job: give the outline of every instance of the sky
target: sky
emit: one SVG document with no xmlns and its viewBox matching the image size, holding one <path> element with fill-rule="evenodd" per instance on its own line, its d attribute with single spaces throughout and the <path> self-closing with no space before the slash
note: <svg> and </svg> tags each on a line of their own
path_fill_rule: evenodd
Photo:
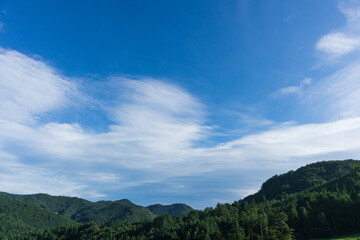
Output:
<svg viewBox="0 0 360 240">
<path fill-rule="evenodd" d="M 123 0 L 119 1 L 33 1 L 1 0 L 0 5 L 0 165 L 0 191 L 22 194 L 41 193 L 81 197 L 92 201 L 128 199 L 139 205 L 185 203 L 197 209 L 214 206 L 218 203 L 231 203 L 259 190 L 262 183 L 270 177 L 318 161 L 327 160 L 360 159 L 360 1 L 308 0 L 286 0 L 170 1 Z"/>
</svg>

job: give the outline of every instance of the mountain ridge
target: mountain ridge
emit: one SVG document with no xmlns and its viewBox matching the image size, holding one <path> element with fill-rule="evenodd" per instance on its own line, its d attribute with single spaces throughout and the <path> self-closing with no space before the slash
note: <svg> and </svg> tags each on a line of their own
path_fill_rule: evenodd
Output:
<svg viewBox="0 0 360 240">
<path fill-rule="evenodd" d="M 289 194 L 303 191 L 311 188 L 320 186 L 332 180 L 345 175 L 356 169 L 360 169 L 360 160 L 347 159 L 345 160 L 335 160 L 321 161 L 305 165 L 295 170 L 291 170 L 286 173 L 278 175 L 277 174 L 265 181 L 262 185 L 259 191 L 254 194 L 247 196 L 242 200 L 249 201 L 254 200 L 257 202 L 262 201 L 264 197 L 269 200 L 273 199 L 277 199 L 285 194 Z"/>
<path fill-rule="evenodd" d="M 19 194 L 11 194 L 2 192 L 1 194 L 4 194 L 16 200 L 28 202 L 48 211 L 67 217 L 77 222 L 82 223 L 93 221 L 101 225 L 104 225 L 116 220 L 120 221 L 135 222 L 146 220 L 150 220 L 161 214 L 169 214 L 173 216 L 180 216 L 188 213 L 193 209 L 189 206 L 185 204 L 178 204 L 166 205 L 156 204 L 145 207 L 136 204 L 127 199 L 122 199 L 113 201 L 107 200 L 102 200 L 94 202 L 77 197 L 59 196 L 54 196 L 44 193 L 23 195 Z M 150 206 L 157 206 L 156 209 Z M 151 211 L 153 208 L 156 212 Z"/>
<path fill-rule="evenodd" d="M 172 217 L 168 214 L 161 215 L 149 220 L 132 223 L 115 221 L 105 225 L 92 222 L 88 222 L 78 225 L 71 225 L 44 232 L 24 234 L 15 239 L 21 240 L 30 239 L 40 240 L 47 239 L 119 239 L 190 239 L 235 240 L 244 239 L 248 240 L 281 239 L 305 239 L 325 237 L 353 233 L 360 230 L 360 220 L 357 215 L 360 211 L 360 161 L 352 159 L 340 161 L 325 161 L 313 163 L 283 174 L 273 176 L 266 181 L 258 192 L 234 203 L 219 204 L 214 208 L 207 208 L 202 211 L 194 210 L 187 214 L 179 217 Z M 115 201 L 100 201 L 84 208 L 85 213 L 81 212 L 76 216 L 84 217 L 92 214 L 97 215 L 96 211 L 102 211 L 107 218 L 112 221 L 117 217 L 111 218 L 114 208 L 121 206 L 138 206 L 126 199 Z M 150 208 L 163 210 L 164 206 L 160 204 L 154 204 L 142 209 Z M 31 196 L 37 200 L 37 205 L 42 203 L 43 195 Z M 64 212 L 69 213 L 72 208 L 70 203 L 70 210 Z M 82 203 L 86 206 L 89 201 Z M 80 199 L 73 199 L 74 203 Z"/>
</svg>

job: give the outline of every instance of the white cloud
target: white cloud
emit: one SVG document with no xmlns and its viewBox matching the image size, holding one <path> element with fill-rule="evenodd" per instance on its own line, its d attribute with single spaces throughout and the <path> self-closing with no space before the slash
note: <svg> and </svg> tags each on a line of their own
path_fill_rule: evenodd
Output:
<svg viewBox="0 0 360 240">
<path fill-rule="evenodd" d="M 258 122 L 265 126 L 273 126 L 270 130 L 248 135 L 229 142 L 225 142 L 214 147 L 199 147 L 196 143 L 208 139 L 212 129 L 205 124 L 205 107 L 187 91 L 175 85 L 149 78 L 139 79 L 113 78 L 110 85 L 112 92 L 116 92 L 114 100 L 102 102 L 113 122 L 108 131 L 101 133 L 87 130 L 79 123 L 66 123 L 50 122 L 30 124 L 49 112 L 71 104 L 71 96 L 79 95 L 76 85 L 40 60 L 36 60 L 14 51 L 2 50 L 0 57 L 0 117 L 0 161 L 3 167 L 0 172 L 1 190 L 22 193 L 47 192 L 53 194 L 78 195 L 84 197 L 103 197 L 104 183 L 111 188 L 116 187 L 123 188 L 147 182 L 164 181 L 170 177 L 195 175 L 203 172 L 221 169 L 247 169 L 256 168 L 280 170 L 289 166 L 297 166 L 299 162 L 319 160 L 323 157 L 330 158 L 341 153 L 345 156 L 353 157 L 360 153 L 360 143 L 356 138 L 360 133 L 360 120 L 356 108 L 360 103 L 354 102 L 360 94 L 357 88 L 359 76 L 359 65 L 355 64 L 313 85 L 311 78 L 306 78 L 294 87 L 309 99 L 318 95 L 321 100 L 332 99 L 331 103 L 337 102 L 336 111 L 355 112 L 344 116 L 349 118 L 326 123 L 299 125 L 278 124 L 266 120 Z M 254 120 L 246 116 L 241 116 L 245 122 Z M 136 173 L 136 177 L 130 175 L 131 170 Z M 235 194 L 243 194 L 237 190 Z"/>
<path fill-rule="evenodd" d="M 340 31 L 333 32 L 326 35 L 320 38 L 316 45 L 316 49 L 326 54 L 331 58 L 335 58 L 340 56 L 345 55 L 360 49 L 360 1 L 355 0 L 351 1 L 343 1 L 339 4 L 339 8 L 346 17 L 347 21 L 347 25 Z"/>
<path fill-rule="evenodd" d="M 143 149 L 148 149 L 152 151 L 157 150 L 162 153 L 175 153 L 182 149 L 190 147 L 195 142 L 202 139 L 206 129 L 202 124 L 203 118 L 203 106 L 194 98 L 181 88 L 151 79 L 146 79 L 139 81 L 124 81 L 124 87 L 131 90 L 127 92 L 128 98 L 125 104 L 120 104 L 113 110 L 114 116 L 119 125 L 112 126 L 112 131 L 128 135 L 134 144 L 141 144 Z"/>
<path fill-rule="evenodd" d="M 300 86 L 290 86 L 280 89 L 280 93 L 286 94 L 291 93 L 296 93 L 300 92 L 301 89 Z"/>
<path fill-rule="evenodd" d="M 315 115 L 329 119 L 337 119 L 360 116 L 360 62 L 355 62 L 349 64 L 341 69 L 319 81 L 306 91 L 303 95 L 303 100 L 308 109 Z"/>
<path fill-rule="evenodd" d="M 40 61 L 29 57 L 16 51 L 0 49 L 0 119 L 5 119 L 18 122 L 33 122 L 38 115 L 53 110 L 67 103 L 70 96 L 76 92 L 75 86 L 60 75 L 52 68 Z"/>
<path fill-rule="evenodd" d="M 360 23 L 360 1 L 358 0 L 351 0 L 347 1 L 341 1 L 338 6 L 340 10 L 345 16 L 347 20 L 348 25 L 347 28 L 349 28 L 350 31 L 359 31 Z"/>
<path fill-rule="evenodd" d="M 293 94 L 298 94 L 302 93 L 302 92 L 305 87 L 305 86 L 313 84 L 312 83 L 312 79 L 310 78 L 304 78 L 299 84 L 295 86 L 290 86 L 282 88 L 276 92 L 271 95 L 276 97 L 284 95 Z"/>
<path fill-rule="evenodd" d="M 339 56 L 342 55 L 347 54 L 356 50 L 360 48 L 360 38 L 355 38 L 347 36 L 343 33 L 332 33 L 323 37 L 318 41 L 316 45 L 316 49 L 325 53 L 334 54 Z"/>
<path fill-rule="evenodd" d="M 13 193 L 29 194 L 36 193 L 47 193 L 53 195 L 59 195 L 74 196 L 85 195 L 87 190 L 85 186 L 79 184 L 71 181 L 64 176 L 59 176 L 56 171 L 51 170 L 18 163 L 10 162 L 4 162 L 4 159 L 1 159 L 0 182 L 0 187 L 1 191 Z"/>
<path fill-rule="evenodd" d="M 113 93 L 118 91 L 119 99 L 117 105 L 112 103 L 105 108 L 116 123 L 110 127 L 109 132 L 101 133 L 89 132 L 85 130 L 77 123 L 63 123 L 49 122 L 33 124 L 37 118 L 41 119 L 44 114 L 72 104 L 72 97 L 80 94 L 76 85 L 40 60 L 36 60 L 15 51 L 6 50 L 2 49 L 0 57 L 0 87 L 0 147 L 3 164 L 15 163 L 28 166 L 34 159 L 37 164 L 59 173 L 65 169 L 71 172 L 66 178 L 77 183 L 75 186 L 82 186 L 76 191 L 81 192 L 89 182 L 117 181 L 122 178 L 121 173 L 115 176 L 107 170 L 95 178 L 90 173 L 101 168 L 111 168 L 111 171 L 121 170 L 125 168 L 140 169 L 156 169 L 148 181 L 172 175 L 163 169 L 173 168 L 166 163 L 183 161 L 185 156 L 190 154 L 188 150 L 198 141 L 203 139 L 209 129 L 203 124 L 204 108 L 197 100 L 184 90 L 176 86 L 152 79 L 132 80 L 124 78 L 114 78 L 112 82 L 120 82 L 117 86 L 111 85 Z M 12 186 L 17 192 L 26 188 L 26 193 L 47 189 L 52 184 L 56 185 L 57 181 L 46 181 L 45 171 L 37 171 L 38 177 L 33 179 L 34 187 L 30 187 L 31 180 L 26 180 L 30 185 L 23 188 L 10 179 L 3 183 Z M 70 190 L 63 191 L 59 180 L 59 187 L 54 187 L 52 193 L 56 190 L 61 194 L 67 193 L 74 195 Z M 18 174 L 11 173 L 14 177 L 18 175 L 19 183 L 24 179 L 24 171 L 18 170 Z M 130 181 L 126 184 L 117 184 L 123 186 L 135 185 Z M 103 102 L 100 106 L 105 106 L 108 102 Z M 140 179 L 136 183 L 145 181 Z"/>
<path fill-rule="evenodd" d="M 208 152 L 208 157 L 215 156 L 220 159 L 226 159 L 222 163 L 227 161 L 232 164 L 239 167 L 243 166 L 246 167 L 253 165 L 266 167 L 277 166 L 276 162 L 288 162 L 300 158 L 304 159 L 311 157 L 323 156 L 338 152 L 343 152 L 355 150 L 360 153 L 360 142 L 356 140 L 360 133 L 360 118 L 350 118 L 328 123 L 310 124 L 280 127 L 273 130 L 269 130 L 258 134 L 249 135 L 237 140 L 220 145 Z M 256 163 L 251 163 L 251 161 L 256 161 Z"/>
</svg>

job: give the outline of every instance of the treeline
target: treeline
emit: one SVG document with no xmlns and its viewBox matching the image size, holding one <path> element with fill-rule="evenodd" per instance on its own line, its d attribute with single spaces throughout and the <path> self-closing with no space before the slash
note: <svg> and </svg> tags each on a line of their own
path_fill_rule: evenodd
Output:
<svg viewBox="0 0 360 240">
<path fill-rule="evenodd" d="M 175 216 L 180 216 L 190 212 L 192 208 L 184 204 L 162 205 L 158 204 L 146 207 L 137 205 L 126 199 L 114 201 L 104 201 L 92 202 L 76 197 L 52 196 L 45 194 L 19 195 L 0 192 L 0 239 L 6 238 L 10 239 L 14 239 L 16 235 L 23 234 L 30 232 L 40 232 L 47 229 L 51 230 L 56 229 L 62 226 L 77 226 L 77 223 L 85 223 L 93 221 L 100 226 L 107 225 L 114 221 L 118 221 L 134 223 L 153 219 L 158 215 L 165 213 Z"/>
<path fill-rule="evenodd" d="M 234 239 L 239 240 L 306 239 L 332 236 L 349 233 L 360 232 L 360 219 L 358 215 L 360 211 L 360 166 L 358 161 L 339 161 L 315 163 L 291 172 L 271 178 L 256 195 L 230 204 L 219 204 L 214 208 L 207 208 L 203 211 L 193 211 L 187 215 L 179 217 L 172 217 L 168 215 L 159 216 L 154 219 L 135 223 L 114 222 L 105 226 L 100 226 L 93 222 L 80 225 L 64 227 L 39 233 L 29 233 L 13 238 L 19 240 L 31 239 L 35 240 L 68 239 L 118 239 L 123 240 L 140 239 L 169 240 L 174 239 L 229 240 Z M 298 183 L 307 183 L 305 188 Z M 270 185 L 275 194 L 269 190 Z M 292 188 L 301 189 L 297 192 Z"/>
<path fill-rule="evenodd" d="M 75 225 L 77 223 L 68 218 L 52 213 L 32 204 L 26 202 L 18 201 L 14 200 L 8 196 L 0 193 L 0 239 L 7 239 L 5 238 L 13 239 L 15 235 L 29 232 L 30 231 L 39 231 L 47 229 L 53 229 L 63 225 Z"/>
<path fill-rule="evenodd" d="M 260 203 L 241 201 L 230 204 L 218 204 L 216 208 L 208 208 L 203 211 L 193 211 L 188 215 L 181 217 L 172 217 L 168 215 L 159 216 L 152 221 L 146 221 L 135 224 L 117 222 L 100 228 L 95 222 L 82 225 L 65 227 L 52 231 L 41 233 L 30 234 L 17 238 L 18 240 L 29 239 L 39 240 L 52 239 L 110 239 L 119 239 L 123 240 L 138 239 L 162 239 L 166 240 L 177 239 L 221 240 L 242 239 L 252 240 L 289 239 L 305 239 L 331 236 L 360 231 L 360 221 L 358 215 L 360 211 L 359 185 L 355 191 L 340 187 L 338 191 L 334 192 L 324 188 L 319 191 L 306 191 L 296 194 L 289 195 L 280 200 L 265 200 Z M 358 183 L 360 175 L 353 179 Z"/>
<path fill-rule="evenodd" d="M 243 200 L 249 201 L 254 200 L 257 202 L 262 201 L 264 197 L 268 199 L 282 199 L 286 194 L 297 193 L 316 187 L 321 186 L 331 181 L 344 176 L 360 168 L 360 161 L 354 160 L 345 160 L 343 161 L 326 161 L 310 164 L 300 168 L 295 171 L 290 171 L 284 174 L 274 176 L 263 183 L 261 189 L 256 194 L 248 196 Z"/>
<path fill-rule="evenodd" d="M 94 221 L 100 225 L 104 225 L 116 220 L 132 222 L 138 222 L 142 220 L 150 220 L 157 216 L 144 207 L 139 206 L 126 199 L 115 201 L 105 201 L 91 202 L 87 200 L 75 197 L 55 196 L 44 194 L 20 195 L 1 193 L 0 195 L 4 195 L 17 201 L 25 202 L 29 205 L 35 205 L 43 209 L 61 216 L 66 217 L 78 223 L 84 223 Z"/>
<path fill-rule="evenodd" d="M 205 240 L 216 239 L 221 240 L 226 239 L 230 240 L 249 239 L 292 239 L 292 231 L 287 224 L 287 214 L 278 209 L 272 208 L 271 202 L 266 202 L 259 204 L 243 202 L 245 203 L 223 204 L 218 204 L 215 209 L 208 208 L 203 211 L 193 211 L 188 215 L 180 217 L 172 217 L 166 214 L 155 218 L 153 221 L 146 221 L 135 224 L 117 222 L 104 227 L 100 227 L 93 222 L 82 225 L 67 227 L 63 227 L 53 231 L 48 231 L 41 233 L 31 233 L 15 239 L 53 240 L 60 239 L 64 240 L 83 239 L 102 239 L 107 240 L 119 239 L 123 240 L 142 239 L 166 240 L 179 239 L 188 240 L 192 239 Z"/>
</svg>

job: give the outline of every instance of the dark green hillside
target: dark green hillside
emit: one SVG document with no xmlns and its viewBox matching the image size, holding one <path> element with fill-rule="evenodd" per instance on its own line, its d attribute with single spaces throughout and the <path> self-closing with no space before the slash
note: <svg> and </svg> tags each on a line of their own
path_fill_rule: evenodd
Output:
<svg viewBox="0 0 360 240">
<path fill-rule="evenodd" d="M 4 193 L 0 193 L 0 236 L 12 236 L 12 234 L 24 233 L 32 231 L 40 231 L 48 228 L 52 229 L 69 224 L 73 225 L 77 222 L 82 223 L 93 221 L 102 226 L 110 223 L 114 221 L 137 222 L 154 219 L 155 215 L 145 207 L 139 206 L 126 199 L 114 201 L 105 201 L 91 202 L 87 200 L 75 197 L 53 196 L 45 194 L 20 195 Z M 171 212 L 174 214 L 179 214 L 189 206 L 179 204 L 179 206 L 164 206 L 167 210 L 161 210 L 161 213 Z"/>
<path fill-rule="evenodd" d="M 13 234 L 26 233 L 24 232 L 44 230 L 48 228 L 53 229 L 65 225 L 74 225 L 75 222 L 68 218 L 52 213 L 37 206 L 33 204 L 16 200 L 10 197 L 6 194 L 0 193 L 0 236 L 12 236 Z"/>
<path fill-rule="evenodd" d="M 214 208 L 208 208 L 203 211 L 192 211 L 188 214 L 180 217 L 172 217 L 168 214 L 161 215 L 152 220 L 135 223 L 114 222 L 105 226 L 100 226 L 93 222 L 75 226 L 65 227 L 43 233 L 30 233 L 16 239 L 21 240 L 30 239 L 34 240 L 57 239 L 65 240 L 82 239 L 100 240 L 105 239 L 113 240 L 117 239 L 124 240 L 135 239 L 142 240 L 193 240 L 273 240 L 308 239 L 335 236 L 360 232 L 360 174 L 359 161 L 347 160 L 314 163 L 301 168 L 293 172 L 273 177 L 266 182 L 258 193 L 243 200 L 237 201 L 232 204 L 219 204 Z M 101 202 L 107 209 L 109 202 Z M 262 200 L 254 201 L 260 196 Z M 155 204 L 155 209 L 160 208 Z M 289 185 L 285 188 L 281 186 Z"/>
<path fill-rule="evenodd" d="M 140 222 L 140 221 L 153 219 L 156 216 L 145 208 L 134 204 L 129 201 L 124 204 L 120 201 L 114 201 L 116 202 L 108 201 L 100 201 L 95 203 L 90 206 L 80 210 L 72 216 L 72 219 L 78 222 L 83 223 L 93 221 L 101 225 L 107 224 L 113 221 Z"/>
<path fill-rule="evenodd" d="M 139 221 L 152 219 L 156 216 L 145 208 L 137 205 L 126 199 L 115 201 L 105 201 L 91 202 L 87 200 L 75 197 L 53 196 L 46 194 L 18 195 L 8 194 L 7 195 L 12 198 L 21 201 L 25 201 L 36 205 L 44 209 L 72 219 L 77 222 L 82 223 L 93 221 L 101 225 L 107 224 L 116 220 L 120 221 L 137 222 Z"/>
<path fill-rule="evenodd" d="M 328 237 L 343 234 L 359 232 L 360 228 L 360 221 L 359 217 L 360 209 L 360 171 L 354 170 L 346 175 L 332 180 L 320 186 L 297 193 L 284 196 L 281 200 L 273 201 L 273 207 L 282 209 L 288 216 L 288 224 L 295 229 L 295 233 L 298 238 L 302 239 L 324 237 Z"/>
<path fill-rule="evenodd" d="M 154 204 L 156 205 L 151 205 L 146 207 L 147 209 L 153 213 L 153 214 L 158 215 L 168 214 L 172 216 L 180 216 L 185 215 L 191 212 L 193 209 L 189 206 L 185 204 L 176 204 L 168 205 Z"/>
<path fill-rule="evenodd" d="M 342 161 L 326 161 L 310 164 L 300 168 L 295 171 L 290 171 L 287 173 L 279 175 L 276 175 L 264 182 L 259 192 L 253 195 L 248 196 L 243 200 L 250 201 L 254 200 L 258 202 L 263 200 L 264 197 L 269 200 L 274 199 L 278 199 L 282 198 L 286 194 L 300 192 L 304 190 L 325 184 L 329 181 L 345 175 L 351 172 L 353 169 L 360 168 L 360 161 L 354 160 L 346 160 Z"/>
<path fill-rule="evenodd" d="M 23 195 L 7 194 L 14 199 L 29 202 L 34 204 L 44 209 L 70 218 L 79 211 L 94 204 L 94 203 L 87 200 L 75 197 L 56 196 L 52 196 L 47 194 L 39 194 Z"/>
<path fill-rule="evenodd" d="M 135 204 L 134 203 L 127 199 L 120 199 L 122 200 L 117 200 L 114 202 L 119 203 L 126 206 L 139 206 Z"/>
</svg>

